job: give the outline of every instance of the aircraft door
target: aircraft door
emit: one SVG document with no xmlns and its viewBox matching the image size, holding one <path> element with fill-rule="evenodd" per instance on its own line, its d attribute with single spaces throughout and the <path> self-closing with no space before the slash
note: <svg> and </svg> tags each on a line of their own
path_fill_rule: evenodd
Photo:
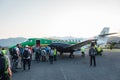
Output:
<svg viewBox="0 0 120 80">
<path fill-rule="evenodd" d="M 36 46 L 40 46 L 40 40 L 36 40 Z"/>
</svg>

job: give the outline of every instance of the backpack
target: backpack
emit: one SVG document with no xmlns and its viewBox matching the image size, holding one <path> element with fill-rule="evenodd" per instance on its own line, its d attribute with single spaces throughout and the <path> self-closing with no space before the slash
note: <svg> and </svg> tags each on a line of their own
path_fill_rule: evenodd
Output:
<svg viewBox="0 0 120 80">
<path fill-rule="evenodd" d="M 6 60 L 5 56 L 1 56 L 0 54 L 0 74 L 4 74 L 5 72 L 5 70 L 6 72 L 8 67 L 7 64 L 7 58 Z"/>
<path fill-rule="evenodd" d="M 43 49 L 41 55 L 44 56 L 46 55 L 46 51 L 44 50 Z"/>
<path fill-rule="evenodd" d="M 94 56 L 95 54 L 96 56 L 96 50 L 93 48 L 91 48 L 90 51 L 90 55 Z"/>
<path fill-rule="evenodd" d="M 12 52 L 13 59 L 18 59 L 18 57 L 16 49 L 14 48 Z"/>
<path fill-rule="evenodd" d="M 54 56 L 54 50 L 51 50 L 50 52 L 50 56 Z"/>
<path fill-rule="evenodd" d="M 46 52 L 49 53 L 49 49 L 47 48 L 45 48 Z"/>
<path fill-rule="evenodd" d="M 24 50 L 23 54 L 23 58 L 28 59 L 28 58 L 30 55 L 29 51 L 28 50 Z"/>
<path fill-rule="evenodd" d="M 40 49 L 36 49 L 36 53 L 39 54 L 41 54 L 41 50 Z"/>
</svg>

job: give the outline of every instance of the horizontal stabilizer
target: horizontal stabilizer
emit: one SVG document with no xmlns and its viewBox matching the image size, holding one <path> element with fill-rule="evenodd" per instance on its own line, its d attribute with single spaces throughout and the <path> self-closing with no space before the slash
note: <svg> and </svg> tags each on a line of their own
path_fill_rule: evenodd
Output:
<svg viewBox="0 0 120 80">
<path fill-rule="evenodd" d="M 118 33 L 106 33 L 108 34 L 104 34 L 98 35 L 101 37 L 111 35 L 116 34 Z"/>
</svg>

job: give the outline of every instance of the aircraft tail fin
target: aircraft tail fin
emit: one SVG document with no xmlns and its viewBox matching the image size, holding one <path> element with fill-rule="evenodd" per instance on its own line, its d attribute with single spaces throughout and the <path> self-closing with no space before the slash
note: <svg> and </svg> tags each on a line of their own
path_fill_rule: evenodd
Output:
<svg viewBox="0 0 120 80">
<path fill-rule="evenodd" d="M 104 27 L 99 36 L 106 36 L 109 32 L 109 27 Z"/>
<path fill-rule="evenodd" d="M 108 40 L 107 36 L 109 35 L 118 34 L 116 33 L 109 33 L 110 28 L 108 27 L 104 27 L 100 34 L 98 35 L 97 42 L 98 45 L 102 44 L 106 45 L 105 44 L 107 43 L 107 38 Z M 98 44 L 98 43 L 99 43 L 100 44 Z"/>
<path fill-rule="evenodd" d="M 100 34 L 99 33 L 99 37 L 104 37 L 109 35 L 118 34 L 116 33 L 109 33 L 110 28 L 108 27 L 104 27 Z"/>
</svg>

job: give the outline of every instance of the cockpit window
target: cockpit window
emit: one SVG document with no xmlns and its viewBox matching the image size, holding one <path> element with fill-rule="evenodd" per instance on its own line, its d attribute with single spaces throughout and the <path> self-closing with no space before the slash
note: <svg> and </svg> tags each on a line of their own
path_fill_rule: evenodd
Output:
<svg viewBox="0 0 120 80">
<path fill-rule="evenodd" d="M 32 40 L 29 40 L 29 42 L 32 42 Z"/>
<path fill-rule="evenodd" d="M 32 40 L 28 39 L 23 42 L 32 42 Z"/>
<path fill-rule="evenodd" d="M 27 39 L 23 42 L 27 42 L 29 40 Z"/>
</svg>

